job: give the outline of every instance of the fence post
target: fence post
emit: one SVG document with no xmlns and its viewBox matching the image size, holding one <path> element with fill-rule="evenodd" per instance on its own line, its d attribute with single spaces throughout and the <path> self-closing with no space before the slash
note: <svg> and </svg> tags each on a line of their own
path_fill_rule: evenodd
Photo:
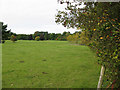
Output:
<svg viewBox="0 0 120 90">
<path fill-rule="evenodd" d="M 101 90 L 100 89 L 102 85 L 104 72 L 105 72 L 105 67 L 103 66 L 102 65 L 100 75 L 98 83 L 97 90 Z"/>
</svg>

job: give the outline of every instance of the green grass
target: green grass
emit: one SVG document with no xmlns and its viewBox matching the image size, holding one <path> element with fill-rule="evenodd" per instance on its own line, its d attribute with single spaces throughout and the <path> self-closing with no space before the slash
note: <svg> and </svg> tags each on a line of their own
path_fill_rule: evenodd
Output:
<svg viewBox="0 0 120 90">
<path fill-rule="evenodd" d="M 99 78 L 100 68 L 97 63 L 97 58 L 96 58 L 94 53 L 86 46 L 72 45 L 70 44 L 66 41 L 22 41 L 22 40 L 14 43 L 10 41 L 8 41 L 4 44 L 2 46 L 2 65 L 3 63 L 2 72 L 2 87 L 5 88 L 96 88 L 97 86 L 98 80 Z"/>
</svg>

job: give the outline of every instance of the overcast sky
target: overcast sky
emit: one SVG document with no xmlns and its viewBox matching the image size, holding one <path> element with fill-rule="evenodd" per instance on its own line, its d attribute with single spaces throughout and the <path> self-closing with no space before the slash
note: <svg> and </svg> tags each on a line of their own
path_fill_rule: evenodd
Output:
<svg viewBox="0 0 120 90">
<path fill-rule="evenodd" d="M 12 32 L 19 34 L 32 34 L 36 31 L 48 31 L 50 33 L 61 33 L 65 31 L 70 31 L 72 33 L 79 30 L 72 29 L 68 29 L 61 25 L 57 25 L 55 22 L 55 14 L 57 13 L 56 9 L 64 9 L 64 6 L 66 5 L 59 5 L 57 2 L 57 0 L 0 0 L 0 21 L 5 22 L 3 23 L 8 24 L 8 29 L 11 29 Z"/>
</svg>

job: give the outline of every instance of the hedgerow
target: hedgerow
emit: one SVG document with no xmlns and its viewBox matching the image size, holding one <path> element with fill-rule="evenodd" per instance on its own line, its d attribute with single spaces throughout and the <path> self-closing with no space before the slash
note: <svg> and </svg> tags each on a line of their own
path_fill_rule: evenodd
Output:
<svg viewBox="0 0 120 90">
<path fill-rule="evenodd" d="M 77 34 L 69 35 L 67 38 L 67 40 L 72 43 L 79 44 L 81 43 L 79 43 L 80 39 L 80 34 L 79 33 L 75 33 Z"/>
<path fill-rule="evenodd" d="M 104 83 L 103 87 L 110 87 L 119 88 L 120 86 L 120 21 L 119 23 L 120 17 L 119 18 L 120 12 L 119 13 L 120 3 L 118 2 L 108 2 L 102 3 L 104 2 L 85 2 L 85 5 L 87 5 L 83 8 L 76 7 L 82 4 L 80 1 L 76 0 L 72 1 L 74 2 L 68 2 L 70 1 L 65 2 L 62 0 L 60 0 L 60 3 L 67 3 L 67 7 L 65 10 L 67 11 L 58 11 L 58 13 L 56 16 L 56 21 L 57 23 L 61 23 L 66 27 L 71 28 L 79 28 L 83 29 L 83 31 L 87 32 L 86 37 L 89 39 L 90 43 L 88 43 L 88 46 L 94 50 L 95 50 L 98 57 L 100 57 L 98 61 L 99 64 L 105 67 L 105 75 L 104 82 L 110 82 L 109 83 L 109 85 L 105 85 Z M 106 81 L 105 80 L 106 78 Z"/>
</svg>

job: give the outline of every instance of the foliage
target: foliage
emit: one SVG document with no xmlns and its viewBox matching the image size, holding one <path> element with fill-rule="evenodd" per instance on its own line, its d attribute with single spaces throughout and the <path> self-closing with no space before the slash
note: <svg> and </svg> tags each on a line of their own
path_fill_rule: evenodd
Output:
<svg viewBox="0 0 120 90">
<path fill-rule="evenodd" d="M 87 32 L 83 31 L 82 31 L 80 35 L 80 44 L 87 45 L 91 44 L 90 43 L 90 41 L 87 35 Z"/>
<path fill-rule="evenodd" d="M 20 40 L 27 40 L 32 39 L 32 37 L 28 35 L 24 34 L 17 34 L 17 39 Z"/>
<path fill-rule="evenodd" d="M 40 40 L 45 40 L 45 38 L 43 34 L 40 34 Z"/>
<path fill-rule="evenodd" d="M 67 39 L 69 41 L 72 43 L 79 44 L 80 40 L 80 34 L 78 33 L 74 33 L 76 34 L 70 35 L 68 36 Z"/>
<path fill-rule="evenodd" d="M 31 34 L 29 35 L 28 36 L 28 40 L 33 40 L 33 35 Z"/>
<path fill-rule="evenodd" d="M 48 33 L 45 33 L 44 38 L 46 40 L 50 39 L 49 38 Z"/>
<path fill-rule="evenodd" d="M 39 35 L 38 37 L 37 35 L 35 38 L 36 41 L 39 41 L 40 39 Z"/>
<path fill-rule="evenodd" d="M 56 40 L 65 41 L 66 41 L 66 36 L 59 35 L 56 39 Z"/>
<path fill-rule="evenodd" d="M 59 35 L 57 36 L 56 40 L 65 41 L 67 40 L 67 38 L 70 34 L 69 30 L 68 32 L 66 32 L 65 31 L 61 34 L 57 34 Z"/>
<path fill-rule="evenodd" d="M 5 40 L 2 40 L 2 43 L 5 43 Z"/>
<path fill-rule="evenodd" d="M 25 34 L 17 34 L 11 33 L 16 36 L 18 40 L 35 40 L 35 37 L 39 36 L 40 38 L 40 40 L 58 40 L 65 41 L 68 35 L 70 35 L 70 32 L 63 32 L 63 34 L 57 33 L 58 34 L 45 32 L 41 31 L 42 32 L 39 31 L 37 31 L 33 34 L 29 34 L 31 35 Z"/>
<path fill-rule="evenodd" d="M 55 33 L 50 33 L 50 40 L 55 40 L 56 38 L 56 37 Z"/>
<path fill-rule="evenodd" d="M 120 77 L 120 51 L 119 53 L 120 47 L 120 21 L 119 23 L 120 17 L 119 18 L 120 12 L 119 13 L 120 3 L 116 2 L 104 2 L 106 3 L 100 2 L 86 2 L 83 4 L 87 5 L 83 8 L 78 7 L 83 3 L 81 1 L 75 0 L 72 2 L 66 1 L 68 2 L 64 2 L 64 0 L 59 0 L 61 4 L 63 3 L 67 3 L 67 8 L 66 6 L 65 11 L 58 11 L 58 13 L 56 16 L 56 21 L 57 23 L 61 23 L 66 27 L 70 28 L 70 27 L 78 29 L 80 28 L 87 32 L 89 34 L 85 35 L 90 39 L 90 43 L 89 46 L 95 50 L 98 57 L 100 57 L 99 62 L 99 64 L 103 65 L 106 69 L 105 76 L 111 85 L 112 84 L 114 83 L 114 87 L 120 87 L 120 83 L 119 85 L 120 80 L 119 75 Z M 102 85 L 105 87 L 107 86 Z"/>
<path fill-rule="evenodd" d="M 11 39 L 10 40 L 14 42 L 18 40 L 17 39 L 16 36 L 12 35 L 11 34 Z"/>
<path fill-rule="evenodd" d="M 38 36 L 40 36 L 40 32 L 38 31 L 37 30 L 34 34 L 34 39 Z"/>
<path fill-rule="evenodd" d="M 11 35 L 11 30 L 7 30 L 7 25 L 3 25 L 5 24 L 2 22 L 0 22 L 0 23 L 2 26 L 1 25 L 2 29 L 2 43 L 5 43 L 5 40 L 9 40 L 9 39 Z"/>
<path fill-rule="evenodd" d="M 68 41 L 71 42 L 73 41 L 73 36 L 71 35 L 70 34 L 67 38 Z"/>
</svg>

